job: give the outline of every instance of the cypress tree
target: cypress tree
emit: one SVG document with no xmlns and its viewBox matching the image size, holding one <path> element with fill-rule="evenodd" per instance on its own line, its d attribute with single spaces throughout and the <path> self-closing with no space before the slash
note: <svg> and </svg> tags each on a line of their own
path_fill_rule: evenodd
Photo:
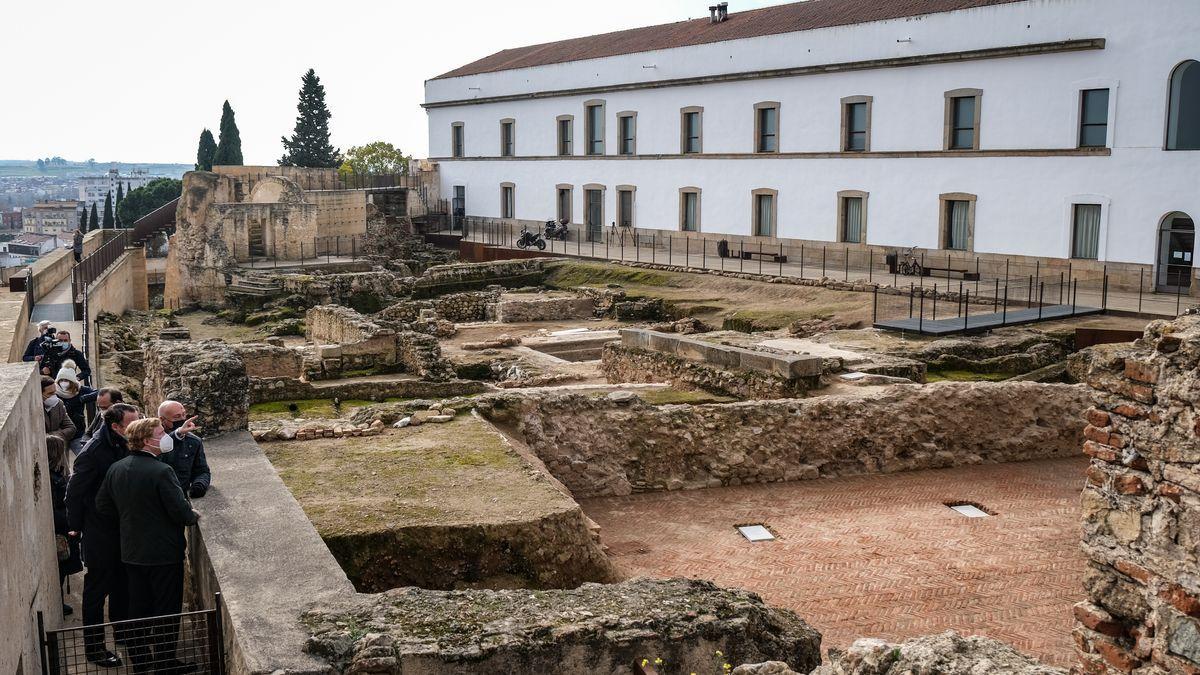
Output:
<svg viewBox="0 0 1200 675">
<path fill-rule="evenodd" d="M 113 209 L 112 191 L 106 193 L 102 225 L 103 229 L 115 229 L 115 223 Z"/>
<path fill-rule="evenodd" d="M 88 231 L 92 231 L 98 229 L 99 225 L 96 202 L 93 202 L 91 207 L 88 227 Z"/>
<path fill-rule="evenodd" d="M 81 209 L 79 216 L 79 222 L 78 229 L 82 232 L 88 232 L 88 212 L 86 208 Z"/>
<path fill-rule="evenodd" d="M 118 182 L 117 191 L 114 206 L 114 215 L 117 223 L 120 224 L 119 209 L 120 204 L 124 197 L 124 184 Z"/>
<path fill-rule="evenodd" d="M 340 151 L 330 144 L 329 120 L 331 116 L 325 102 L 325 90 L 314 70 L 310 68 L 302 78 L 302 87 L 299 93 L 298 114 L 292 139 L 281 138 L 286 154 L 278 161 L 281 166 L 316 167 L 338 167 L 341 163 Z"/>
<path fill-rule="evenodd" d="M 217 150 L 217 145 L 210 131 L 206 127 L 202 132 L 200 136 L 197 153 L 196 170 L 211 171 Z"/>
<path fill-rule="evenodd" d="M 212 160 L 212 165 L 238 166 L 243 165 L 243 158 L 239 131 L 234 118 L 234 113 L 228 101 L 225 101 L 220 124 L 217 148 Z"/>
</svg>

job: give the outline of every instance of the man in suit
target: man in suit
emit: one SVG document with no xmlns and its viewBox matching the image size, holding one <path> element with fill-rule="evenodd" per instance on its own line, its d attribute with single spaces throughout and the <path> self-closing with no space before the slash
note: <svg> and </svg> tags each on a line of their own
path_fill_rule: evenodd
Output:
<svg viewBox="0 0 1200 675">
<path fill-rule="evenodd" d="M 74 462 L 74 471 L 68 483 L 66 498 L 68 524 L 72 538 L 82 534 L 83 554 L 87 569 L 84 581 L 82 604 L 82 617 L 85 627 L 105 622 L 104 608 L 106 597 L 108 601 L 108 620 L 117 621 L 127 619 L 127 586 L 121 558 L 118 522 L 97 512 L 95 498 L 110 467 L 127 454 L 126 430 L 140 415 L 136 407 L 125 404 L 113 404 L 104 415 L 104 425 L 84 448 Z M 104 630 L 92 628 L 84 631 L 85 653 L 89 661 L 105 668 L 118 667 L 122 664 L 120 657 L 106 648 Z"/>
<path fill-rule="evenodd" d="M 176 659 L 179 620 L 182 604 L 186 542 L 184 528 L 197 523 L 200 516 L 191 506 L 179 485 L 173 468 L 158 459 L 160 455 L 173 449 L 173 438 L 165 434 L 158 417 L 134 421 L 127 429 L 129 455 L 112 466 L 96 494 L 97 511 L 120 522 L 120 556 L 125 566 L 129 589 L 129 605 L 132 618 L 170 617 L 150 622 L 138 622 L 129 651 L 135 673 L 166 673 L 177 675 L 194 671 L 196 665 Z"/>
<path fill-rule="evenodd" d="M 191 432 L 196 428 L 195 417 L 187 418 L 185 407 L 177 401 L 168 400 L 161 403 L 158 408 L 158 415 L 166 432 L 172 436 L 173 452 L 160 454 L 159 459 L 172 467 L 183 490 L 193 499 L 204 496 L 211 484 L 211 473 L 207 463 L 202 439 Z"/>
</svg>

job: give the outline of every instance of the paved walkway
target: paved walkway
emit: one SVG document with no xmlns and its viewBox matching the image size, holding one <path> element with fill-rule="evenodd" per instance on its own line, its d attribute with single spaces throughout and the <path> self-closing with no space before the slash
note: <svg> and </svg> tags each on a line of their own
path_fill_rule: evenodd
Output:
<svg viewBox="0 0 1200 675">
<path fill-rule="evenodd" d="M 621 571 L 629 575 L 697 577 L 758 592 L 770 603 L 792 609 L 824 634 L 824 647 L 844 647 L 860 636 L 900 640 L 950 629 L 997 638 L 1057 666 L 1073 663 L 1071 606 L 1082 597 L 1083 558 L 1079 550 L 1079 499 L 1086 462 L 1083 457 L 882 475 L 581 500 L 585 512 L 601 526 L 601 537 Z M 779 539 L 751 544 L 735 531 L 735 525 L 765 523 Z M 997 515 L 971 520 L 943 505 L 954 500 L 977 502 Z"/>
<path fill-rule="evenodd" d="M 32 339 L 36 334 L 36 324 L 42 320 L 50 320 L 58 330 L 69 330 L 76 345 L 82 345 L 82 322 L 74 321 L 74 309 L 72 291 L 71 278 L 69 277 L 57 285 L 52 291 L 35 304 L 30 319 L 27 339 Z"/>
</svg>

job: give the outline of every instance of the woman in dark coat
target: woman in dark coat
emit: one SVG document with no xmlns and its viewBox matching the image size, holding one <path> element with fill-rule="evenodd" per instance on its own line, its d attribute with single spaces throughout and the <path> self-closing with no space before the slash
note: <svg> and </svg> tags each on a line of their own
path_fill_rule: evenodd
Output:
<svg viewBox="0 0 1200 675">
<path fill-rule="evenodd" d="M 50 476 L 51 502 L 53 511 L 55 536 L 58 553 L 60 584 L 60 592 L 67 576 L 80 572 L 83 568 L 81 561 L 79 539 L 68 536 L 69 531 L 65 498 L 69 475 L 67 460 L 67 445 L 60 436 L 46 435 L 48 461 Z M 63 599 L 63 616 L 73 614 L 72 608 Z"/>
</svg>

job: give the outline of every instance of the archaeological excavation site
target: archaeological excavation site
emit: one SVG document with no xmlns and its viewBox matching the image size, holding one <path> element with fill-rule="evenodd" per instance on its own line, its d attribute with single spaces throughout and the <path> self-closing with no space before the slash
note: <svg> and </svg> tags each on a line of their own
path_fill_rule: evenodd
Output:
<svg viewBox="0 0 1200 675">
<path fill-rule="evenodd" d="M 219 591 L 230 673 L 907 674 L 1200 673 L 1200 379 L 1200 314 L 1167 320 L 1111 312 L 939 335 L 874 327 L 882 284 L 675 264 L 523 251 L 425 232 L 419 210 L 423 186 L 350 195 L 306 187 L 304 177 L 192 172 L 185 177 L 162 285 L 148 307 L 99 317 L 96 336 L 103 382 L 147 410 L 170 398 L 196 410 L 214 480 L 208 494 L 194 503 L 203 520 L 187 530 L 189 606 L 208 608 Z M 339 218 L 362 218 L 364 232 L 338 234 Z M 931 294 L 950 308 L 958 301 L 947 284 Z"/>
</svg>

